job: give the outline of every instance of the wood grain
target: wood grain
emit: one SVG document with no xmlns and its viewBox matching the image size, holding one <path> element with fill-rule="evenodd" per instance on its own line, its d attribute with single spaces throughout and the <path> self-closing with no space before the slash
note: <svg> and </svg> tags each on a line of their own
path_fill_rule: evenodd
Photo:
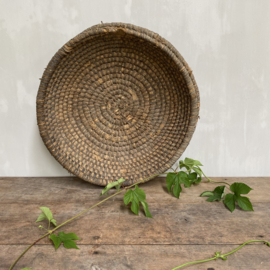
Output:
<svg viewBox="0 0 270 270">
<path fill-rule="evenodd" d="M 66 232 L 76 232 L 82 239 L 78 241 L 81 251 L 70 250 L 66 251 L 61 247 L 56 253 L 48 239 L 42 240 L 29 252 L 15 269 L 20 269 L 27 264 L 35 270 L 52 269 L 151 269 L 170 269 L 185 262 L 211 257 L 215 251 L 227 252 L 244 242 L 253 239 L 270 239 L 270 199 L 268 195 L 270 188 L 270 178 L 226 178 L 228 182 L 244 182 L 253 188 L 249 196 L 254 206 L 254 212 L 245 212 L 238 208 L 231 214 L 221 202 L 209 203 L 197 195 L 206 190 L 213 190 L 216 184 L 204 183 L 184 190 L 179 200 L 167 193 L 164 178 L 157 178 L 143 185 L 153 219 L 146 218 L 141 210 L 137 217 L 125 206 L 120 195 L 94 209 L 60 229 Z M 81 180 L 75 177 L 47 178 L 8 178 L 0 177 L 0 269 L 6 269 L 23 249 L 43 234 L 37 226 L 46 222 L 34 223 L 40 211 L 37 207 L 46 206 L 50 208 L 59 224 L 102 199 L 99 195 L 102 188 Z M 218 261 L 199 266 L 188 267 L 188 269 L 270 269 L 270 249 L 263 245 L 259 246 L 252 245 L 244 248 L 234 261 L 234 255 L 226 262 Z M 212 178 L 217 181 L 224 181 L 225 178 Z"/>
<path fill-rule="evenodd" d="M 32 248 L 22 259 L 17 265 L 15 269 L 20 269 L 24 267 L 29 266 L 36 270 L 46 269 L 59 270 L 83 270 L 81 269 L 93 270 L 168 270 L 185 263 L 196 260 L 201 260 L 213 257 L 216 251 L 222 251 L 223 254 L 229 252 L 237 247 L 236 245 L 139 245 L 77 245 L 81 250 L 67 250 L 61 247 L 55 252 L 53 246 L 40 245 Z M 194 270 L 198 269 L 209 270 L 256 270 L 270 270 L 270 252 L 268 247 L 262 244 L 253 244 L 240 249 L 237 253 L 229 256 L 227 261 L 215 260 L 202 264 L 193 265 L 182 269 Z M 0 256 L 1 270 L 8 269 L 10 262 L 22 252 L 26 246 L 16 245 L 6 245 L 1 248 Z"/>
</svg>

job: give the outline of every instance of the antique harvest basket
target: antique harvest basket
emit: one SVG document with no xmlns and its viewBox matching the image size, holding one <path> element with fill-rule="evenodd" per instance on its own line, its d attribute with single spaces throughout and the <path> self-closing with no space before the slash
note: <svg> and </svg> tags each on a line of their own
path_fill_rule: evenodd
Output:
<svg viewBox="0 0 270 270">
<path fill-rule="evenodd" d="M 151 176 L 164 172 L 174 164 L 188 145 L 196 126 L 199 110 L 199 92 L 190 68 L 178 51 L 167 41 L 155 33 L 146 29 L 129 24 L 119 23 L 107 23 L 94 26 L 86 30 L 68 42 L 57 52 L 49 63 L 42 77 L 37 97 L 37 117 L 40 134 L 46 147 L 59 163 L 71 173 L 89 182 L 103 186 L 122 177 L 128 180 L 124 183 L 128 185 Z"/>
</svg>

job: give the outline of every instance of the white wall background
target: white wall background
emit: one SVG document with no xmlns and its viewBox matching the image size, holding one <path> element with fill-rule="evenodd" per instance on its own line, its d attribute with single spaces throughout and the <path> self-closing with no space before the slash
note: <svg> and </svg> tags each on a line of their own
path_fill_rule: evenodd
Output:
<svg viewBox="0 0 270 270">
<path fill-rule="evenodd" d="M 176 47 L 192 68 L 200 90 L 201 98 L 200 120 L 192 140 L 184 155 L 201 161 L 205 166 L 205 172 L 210 176 L 270 176 L 270 170 L 270 45 L 270 0 L 114 0 L 93 0 L 89 1 L 69 0 L 42 1 L 36 0 L 0 0 L 0 152 L 0 176 L 64 176 L 69 174 L 49 153 L 40 138 L 36 121 L 35 101 L 40 79 L 47 64 L 56 51 L 66 42 L 85 29 L 101 22 L 125 22 L 142 26 L 160 34 Z"/>
</svg>

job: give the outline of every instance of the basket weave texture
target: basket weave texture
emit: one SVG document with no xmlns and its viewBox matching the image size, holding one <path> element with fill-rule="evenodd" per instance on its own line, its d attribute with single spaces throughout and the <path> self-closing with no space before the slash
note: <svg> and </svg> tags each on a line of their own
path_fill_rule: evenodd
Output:
<svg viewBox="0 0 270 270">
<path fill-rule="evenodd" d="M 174 164 L 188 145 L 196 126 L 199 110 L 199 95 L 198 88 L 190 68 L 178 51 L 167 41 L 155 33 L 146 29 L 129 24 L 119 23 L 107 23 L 97 25 L 89 28 L 69 41 L 57 52 L 49 63 L 43 74 L 37 96 L 37 117 L 40 134 L 47 148 L 60 164 L 70 172 L 85 180 L 95 184 L 103 186 L 122 177 L 126 179 L 125 186 L 140 180 L 164 172 Z"/>
</svg>

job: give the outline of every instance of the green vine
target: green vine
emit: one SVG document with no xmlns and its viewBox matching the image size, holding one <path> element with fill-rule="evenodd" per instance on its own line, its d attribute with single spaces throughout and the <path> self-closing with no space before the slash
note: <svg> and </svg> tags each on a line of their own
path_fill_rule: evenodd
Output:
<svg viewBox="0 0 270 270">
<path fill-rule="evenodd" d="M 262 242 L 268 246 L 270 246 L 270 242 L 268 242 L 264 240 L 251 240 L 244 243 L 237 248 L 232 251 L 227 253 L 223 255 L 221 255 L 221 252 L 215 252 L 215 256 L 211 258 L 203 260 L 195 261 L 186 263 L 177 267 L 176 267 L 171 270 L 174 270 L 187 266 L 187 265 L 196 264 L 202 263 L 218 259 L 219 258 L 223 260 L 227 260 L 227 256 L 228 256 L 234 253 L 246 245 L 253 242 Z"/>
<path fill-rule="evenodd" d="M 125 205 L 129 205 L 131 202 L 131 211 L 138 216 L 139 212 L 139 205 L 141 204 L 144 210 L 146 217 L 152 218 L 146 199 L 146 195 L 144 191 L 138 187 L 138 184 L 145 182 L 151 178 L 167 174 L 166 181 L 168 192 L 173 194 L 178 200 L 183 187 L 188 188 L 192 185 L 196 185 L 200 183 L 203 175 L 209 182 L 221 184 L 226 184 L 217 187 L 212 191 L 205 191 L 199 196 L 204 197 L 208 197 L 207 202 L 222 201 L 224 204 L 232 213 L 235 209 L 236 202 L 239 207 L 246 211 L 253 211 L 252 205 L 248 197 L 241 196 L 249 193 L 252 189 L 244 183 L 236 183 L 230 184 L 226 182 L 217 182 L 212 180 L 205 175 L 201 168 L 202 164 L 198 161 L 186 157 L 185 160 L 181 160 L 178 167 L 172 172 L 153 175 L 126 187 L 122 186 L 122 185 L 126 180 L 122 178 L 114 182 L 108 184 L 102 191 L 100 195 L 107 195 L 109 190 L 113 188 L 118 189 L 115 193 L 107 197 L 101 201 L 79 213 L 61 224 L 57 226 L 57 222 L 53 217 L 53 215 L 49 208 L 45 207 L 40 207 L 41 213 L 35 222 L 38 222 L 48 219 L 48 229 L 47 229 L 40 225 L 39 228 L 46 230 L 46 233 L 26 248 L 13 263 L 8 270 L 12 270 L 21 257 L 33 246 L 42 239 L 48 236 L 54 245 L 56 251 L 62 243 L 65 248 L 73 248 L 78 249 L 75 240 L 81 240 L 75 233 L 69 233 L 59 232 L 57 236 L 54 232 L 66 224 L 77 218 L 90 210 L 119 194 L 125 192 L 123 199 Z M 245 243 L 234 251 L 220 256 L 220 252 L 216 252 L 215 257 L 206 260 L 187 263 L 173 269 L 177 269 L 190 264 L 195 264 L 213 260 L 219 258 L 226 260 L 227 256 L 235 252 L 246 244 L 253 242 L 263 242 L 269 246 L 270 246 L 269 242 L 262 240 L 252 240 Z M 225 185 L 227 185 L 229 187 L 230 193 L 225 194 Z M 29 268 L 24 268 L 23 270 L 32 270 Z M 54 228 L 50 229 L 53 224 Z"/>
</svg>

